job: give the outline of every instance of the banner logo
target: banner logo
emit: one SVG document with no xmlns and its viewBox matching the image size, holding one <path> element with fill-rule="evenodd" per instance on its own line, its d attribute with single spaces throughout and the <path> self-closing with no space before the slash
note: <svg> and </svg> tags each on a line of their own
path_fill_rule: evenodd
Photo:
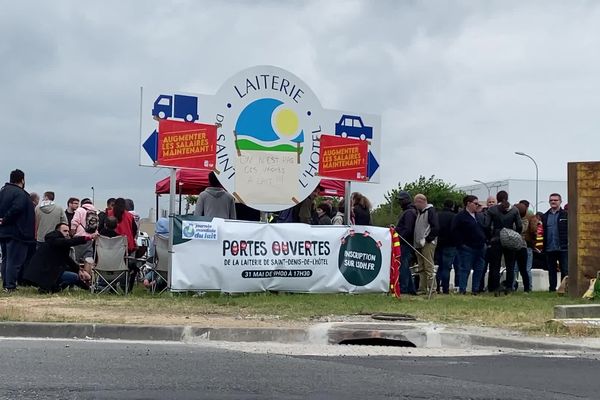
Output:
<svg viewBox="0 0 600 400">
<path fill-rule="evenodd" d="M 368 232 L 361 234 L 356 234 L 351 231 L 342 241 L 339 256 L 339 269 L 341 273 L 348 282 L 356 286 L 363 286 L 367 285 L 375 280 L 379 273 L 382 265 L 382 257 L 380 247 L 382 245 L 369 236 Z"/>
<path fill-rule="evenodd" d="M 218 240 L 217 229 L 210 222 L 188 221 L 182 221 L 182 228 L 181 235 L 182 239 L 210 240 Z"/>
</svg>

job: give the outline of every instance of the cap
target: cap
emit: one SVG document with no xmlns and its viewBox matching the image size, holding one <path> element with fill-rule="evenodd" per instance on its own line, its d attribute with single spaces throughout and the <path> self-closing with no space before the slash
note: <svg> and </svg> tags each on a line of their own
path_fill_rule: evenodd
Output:
<svg viewBox="0 0 600 400">
<path fill-rule="evenodd" d="M 397 198 L 400 202 L 400 200 L 405 200 L 412 201 L 412 196 L 406 191 L 399 191 L 397 195 Z"/>
</svg>

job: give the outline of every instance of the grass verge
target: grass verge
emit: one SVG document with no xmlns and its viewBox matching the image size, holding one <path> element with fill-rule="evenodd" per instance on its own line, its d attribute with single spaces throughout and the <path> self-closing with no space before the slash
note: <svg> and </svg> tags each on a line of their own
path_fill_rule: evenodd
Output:
<svg viewBox="0 0 600 400">
<path fill-rule="evenodd" d="M 25 288 L 17 293 L 0 297 L 0 321 L 96 322 L 115 323 L 206 324 L 211 320 L 264 321 L 278 321 L 282 324 L 306 323 L 318 319 L 360 314 L 387 313 L 400 313 L 413 315 L 420 320 L 432 321 L 441 323 L 516 329 L 532 334 L 598 336 L 598 330 L 572 330 L 547 323 L 553 316 L 553 306 L 560 304 L 583 304 L 587 300 L 559 297 L 550 293 L 515 294 L 498 297 L 490 296 L 435 295 L 430 301 L 423 297 L 404 296 L 401 300 L 379 294 L 348 295 L 344 294 L 280 294 L 264 293 L 228 296 L 217 293 L 209 293 L 202 297 L 195 297 L 190 294 L 164 294 L 152 296 L 139 287 L 130 296 L 94 295 L 81 291 L 70 291 L 53 295 L 39 295 L 35 290 Z"/>
</svg>

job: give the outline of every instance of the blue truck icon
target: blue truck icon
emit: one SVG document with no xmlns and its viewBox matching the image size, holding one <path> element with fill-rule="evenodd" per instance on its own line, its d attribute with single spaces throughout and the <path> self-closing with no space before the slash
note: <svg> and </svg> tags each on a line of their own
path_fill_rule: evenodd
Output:
<svg viewBox="0 0 600 400">
<path fill-rule="evenodd" d="M 197 112 L 198 110 L 198 100 L 196 96 L 176 95 L 173 96 L 169 95 L 159 95 L 155 101 L 152 111 L 152 115 L 160 119 L 175 118 L 184 120 L 188 122 L 193 122 L 198 120 L 199 116 Z"/>
<path fill-rule="evenodd" d="M 360 138 L 362 140 L 372 139 L 373 135 L 373 128 L 369 126 L 365 126 L 360 116 L 342 115 L 339 122 L 335 124 L 335 135 L 340 136 L 345 138 L 348 137 Z"/>
</svg>

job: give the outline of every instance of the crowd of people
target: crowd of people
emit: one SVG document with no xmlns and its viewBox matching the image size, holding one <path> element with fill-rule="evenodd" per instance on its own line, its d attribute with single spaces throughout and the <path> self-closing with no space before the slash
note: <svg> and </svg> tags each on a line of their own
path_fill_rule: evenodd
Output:
<svg viewBox="0 0 600 400">
<path fill-rule="evenodd" d="M 55 292 L 70 286 L 77 286 L 88 290 L 92 284 L 91 269 L 93 262 L 94 248 L 93 243 L 100 235 L 108 237 L 123 236 L 127 238 L 127 254 L 134 256 L 137 250 L 136 238 L 139 228 L 139 216 L 134 209 L 134 204 L 131 199 L 117 198 L 108 198 L 105 210 L 98 210 L 89 198 L 78 199 L 74 197 L 68 198 L 66 210 L 55 203 L 55 192 L 46 191 L 41 199 L 35 192 L 30 194 L 25 191 L 25 173 L 18 169 L 11 172 L 9 180 L 0 190 L 0 241 L 2 260 L 1 272 L 4 291 L 9 293 L 15 291 L 18 285 L 32 285 L 38 287 L 41 292 Z M 132 264 L 130 274 L 133 282 L 138 271 Z"/>
<path fill-rule="evenodd" d="M 548 271 L 549 291 L 556 291 L 558 270 L 562 280 L 567 274 L 568 228 L 567 209 L 563 208 L 561 195 L 553 192 L 549 199 L 550 207 L 547 212 L 534 214 L 529 209 L 529 202 L 525 200 L 513 205 L 508 200 L 508 193 L 502 190 L 482 204 L 474 195 L 465 196 L 461 206 L 447 199 L 442 210 L 437 211 L 422 193 L 412 197 L 407 191 L 400 191 L 397 196 L 402 212 L 395 229 L 401 240 L 399 286 L 402 294 L 428 293 L 434 289 L 441 293 L 449 293 L 451 270 L 455 271 L 455 286 L 461 294 L 466 294 L 469 276 L 472 280 L 471 293 L 475 295 L 487 291 L 495 294 L 508 293 L 515 289 L 515 272 L 519 271 L 525 293 L 532 290 L 532 267 L 536 257 Z M 0 242 L 2 258 L 1 272 L 4 292 L 13 292 L 19 284 L 32 284 L 44 292 L 55 292 L 69 286 L 90 287 L 92 278 L 89 264 L 93 263 L 94 241 L 98 236 L 115 237 L 124 235 L 127 239 L 127 253 L 134 258 L 139 255 L 136 239 L 139 229 L 139 218 L 131 199 L 109 198 L 104 210 L 98 210 L 89 198 L 69 198 L 65 211 L 54 202 L 55 194 L 48 190 L 42 197 L 25 191 L 25 174 L 18 169 L 11 172 L 9 181 L 0 190 Z M 297 222 L 318 225 L 371 225 L 371 202 L 361 193 L 352 193 L 349 221 L 345 218 L 346 207 L 343 200 L 336 204 L 330 199 L 315 203 L 321 188 L 317 187 L 306 199 L 289 209 L 281 211 L 273 222 Z M 247 219 L 239 214 L 248 214 L 220 184 L 215 174 L 209 175 L 209 187 L 199 195 L 194 214 L 214 218 Z M 157 220 L 157 234 L 168 236 L 168 219 Z M 147 287 L 157 284 L 156 276 L 149 273 L 143 281 Z M 130 286 L 134 283 L 139 270 L 134 264 L 130 269 Z M 502 265 L 506 270 L 505 279 L 501 281 Z"/>
<path fill-rule="evenodd" d="M 321 202 L 315 203 L 322 189 L 319 185 L 307 198 L 290 208 L 279 212 L 271 222 L 281 223 L 296 222 L 314 225 L 345 225 L 345 203 L 343 199 L 336 204 L 332 198 L 324 198 Z M 235 202 L 235 198 L 223 188 L 213 171 L 208 176 L 209 186 L 199 194 L 193 215 L 214 218 L 235 219 L 253 221 L 260 221 L 260 212 Z M 351 202 L 349 224 L 372 225 L 371 214 L 372 206 L 368 198 L 360 193 L 356 192 L 351 195 Z"/>
<path fill-rule="evenodd" d="M 532 290 L 532 266 L 537 255 L 548 274 L 549 292 L 557 290 L 557 271 L 561 272 L 561 280 L 568 276 L 568 211 L 562 207 L 561 194 L 554 193 L 549 196 L 549 211 L 535 214 L 529 210 L 530 203 L 525 199 L 514 205 L 508 202 L 508 193 L 502 190 L 482 204 L 476 196 L 466 195 L 460 207 L 450 200 L 445 201 L 443 210 L 437 212 L 423 194 L 417 194 L 413 200 L 409 192 L 401 191 L 398 195 L 398 200 L 403 211 L 395 228 L 401 239 L 401 251 L 399 283 L 402 294 L 425 294 L 435 289 L 441 293 L 449 294 L 451 269 L 455 271 L 455 284 L 460 294 L 466 294 L 469 275 L 472 281 L 471 292 L 474 296 L 487 290 L 496 295 L 510 293 L 516 289 L 515 271 L 519 271 L 525 293 Z M 414 279 L 410 268 L 417 263 L 418 274 Z M 501 268 L 505 266 L 505 278 L 501 283 Z M 438 268 L 434 277 L 434 269 L 437 264 Z M 489 278 L 485 282 L 486 272 Z"/>
</svg>

